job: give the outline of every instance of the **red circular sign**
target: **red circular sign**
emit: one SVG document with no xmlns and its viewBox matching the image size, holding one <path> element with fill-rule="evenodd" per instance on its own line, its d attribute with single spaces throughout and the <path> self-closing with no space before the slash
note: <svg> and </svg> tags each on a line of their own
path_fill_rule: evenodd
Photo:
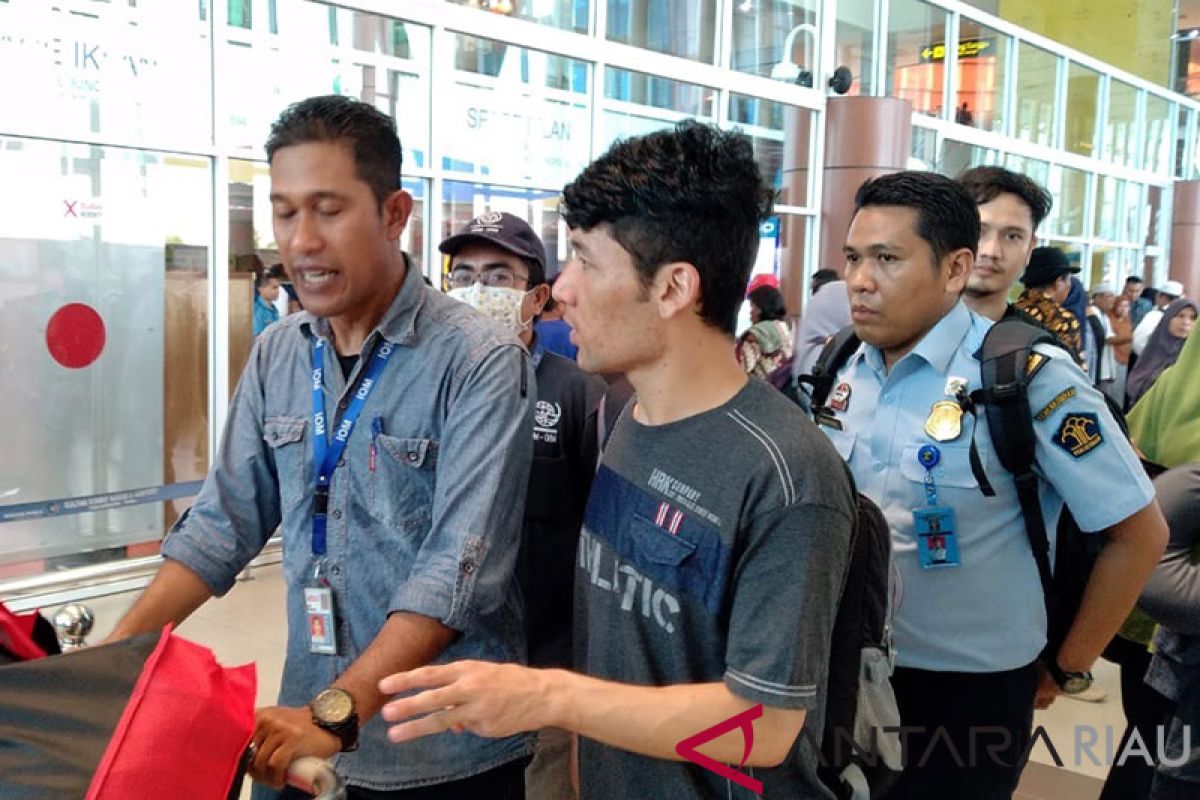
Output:
<svg viewBox="0 0 1200 800">
<path fill-rule="evenodd" d="M 103 351 L 106 339 L 106 332 L 102 318 L 92 307 L 81 303 L 72 303 L 59 308 L 50 318 L 46 331 L 46 343 L 51 356 L 64 367 L 75 369 L 85 367 L 93 363 Z"/>
</svg>

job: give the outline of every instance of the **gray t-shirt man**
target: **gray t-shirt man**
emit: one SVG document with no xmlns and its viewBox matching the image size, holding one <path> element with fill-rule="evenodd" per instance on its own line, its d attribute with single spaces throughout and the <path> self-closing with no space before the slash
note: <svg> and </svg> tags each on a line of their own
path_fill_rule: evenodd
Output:
<svg viewBox="0 0 1200 800">
<path fill-rule="evenodd" d="M 591 493 L 577 557 L 576 590 L 576 665 L 591 676 L 623 682 L 659 685 L 723 681 L 731 692 L 752 702 L 785 709 L 808 709 L 804 729 L 781 767 L 752 770 L 767 797 L 828 798 L 815 775 L 816 751 L 822 729 L 827 666 L 833 623 L 844 577 L 854 516 L 854 500 L 837 453 L 798 408 L 765 382 L 752 380 L 725 405 L 677 422 L 653 427 L 639 424 L 626 409 L 607 445 Z M 580 755 L 581 790 L 584 798 L 659 796 L 675 798 L 753 797 L 749 790 L 691 763 L 648 758 L 582 739 Z"/>
</svg>

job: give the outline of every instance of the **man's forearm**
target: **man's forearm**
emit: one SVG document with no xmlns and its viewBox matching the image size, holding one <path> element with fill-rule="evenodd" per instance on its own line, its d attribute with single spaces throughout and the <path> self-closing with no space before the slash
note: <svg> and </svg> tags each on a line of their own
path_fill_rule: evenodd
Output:
<svg viewBox="0 0 1200 800">
<path fill-rule="evenodd" d="M 212 591 L 199 575 L 184 565 L 171 559 L 166 559 L 151 582 L 116 626 L 106 641 L 113 641 L 146 632 L 160 629 L 169 622 L 179 624 L 213 595 Z"/>
<path fill-rule="evenodd" d="M 374 717 L 388 698 L 377 690 L 379 681 L 387 675 L 420 667 L 432 661 L 453 641 L 457 633 L 431 618 L 406 612 L 398 612 L 390 615 L 385 624 L 368 647 L 332 685 L 349 692 L 355 699 L 356 710 L 361 724 Z"/>
<path fill-rule="evenodd" d="M 1167 540 L 1167 527 L 1156 501 L 1113 528 L 1110 539 L 1097 559 L 1085 591 L 1079 611 L 1058 654 L 1059 666 L 1066 670 L 1084 670 L 1089 668 L 1119 629 L 1133 607 L 1143 587 L 1162 554 Z"/>
<path fill-rule="evenodd" d="M 617 748 L 664 760 L 681 760 L 675 749 L 678 743 L 756 705 L 731 693 L 723 683 L 714 683 L 650 687 L 609 682 L 561 670 L 545 670 L 549 724 Z M 765 707 L 762 717 L 754 721 L 754 746 L 746 762 L 750 766 L 776 766 L 785 758 L 800 731 L 805 715 L 803 710 L 787 710 Z M 740 728 L 736 728 L 697 749 L 704 754 L 724 763 L 740 764 L 745 754 L 746 741 Z"/>
</svg>

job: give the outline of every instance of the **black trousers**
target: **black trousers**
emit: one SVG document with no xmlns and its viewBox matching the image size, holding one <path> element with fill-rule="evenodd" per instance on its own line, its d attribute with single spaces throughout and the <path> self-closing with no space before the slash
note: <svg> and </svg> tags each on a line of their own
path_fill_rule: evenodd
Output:
<svg viewBox="0 0 1200 800">
<path fill-rule="evenodd" d="M 1120 675 L 1123 709 L 1127 722 L 1127 727 L 1115 752 L 1119 754 L 1124 752 L 1128 741 L 1136 731 L 1153 753 L 1157 754 L 1158 727 L 1166 724 L 1174 707 L 1173 703 L 1145 683 L 1144 679 L 1152 657 L 1146 646 L 1116 637 L 1105 653 L 1120 665 Z M 1151 785 L 1155 776 L 1155 765 L 1147 764 L 1143 758 L 1135 756 L 1111 767 L 1099 800 L 1140 800 L 1150 796 Z"/>
<path fill-rule="evenodd" d="M 524 772 L 530 758 L 523 758 L 482 773 L 461 780 L 411 789 L 390 791 L 376 790 L 353 786 L 347 786 L 347 800 L 457 800 L 476 797 L 482 800 L 524 800 L 525 794 Z M 279 800 L 302 800 L 311 796 L 288 786 L 279 795 Z"/>
<path fill-rule="evenodd" d="M 1036 663 L 1013 670 L 994 673 L 937 672 L 897 667 L 892 681 L 899 706 L 905 762 L 903 774 L 886 797 L 890 800 L 1010 800 L 1021 778 L 1032 733 L 1033 706 L 1037 684 Z"/>
</svg>

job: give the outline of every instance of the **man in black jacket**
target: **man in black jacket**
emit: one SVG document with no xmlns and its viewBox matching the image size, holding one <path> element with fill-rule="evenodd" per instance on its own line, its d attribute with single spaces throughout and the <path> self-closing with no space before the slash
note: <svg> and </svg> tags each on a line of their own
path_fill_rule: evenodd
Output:
<svg viewBox="0 0 1200 800">
<path fill-rule="evenodd" d="M 583 372 L 574 361 L 541 347 L 531 325 L 548 301 L 551 291 L 545 277 L 545 252 L 542 242 L 526 222 L 508 213 L 492 212 L 473 219 L 463 231 L 441 243 L 440 250 L 451 257 L 450 293 L 514 331 L 531 353 L 537 381 L 537 400 L 534 419 L 534 456 L 527 492 L 517 575 L 526 606 L 525 625 L 530 665 L 545 667 L 571 666 L 572 603 L 575 553 L 597 457 L 596 409 L 607 386 L 602 378 Z M 538 751 L 526 774 L 526 795 L 529 800 L 553 800 L 570 795 L 569 770 L 570 737 L 565 731 L 544 728 L 539 734 Z"/>
</svg>

